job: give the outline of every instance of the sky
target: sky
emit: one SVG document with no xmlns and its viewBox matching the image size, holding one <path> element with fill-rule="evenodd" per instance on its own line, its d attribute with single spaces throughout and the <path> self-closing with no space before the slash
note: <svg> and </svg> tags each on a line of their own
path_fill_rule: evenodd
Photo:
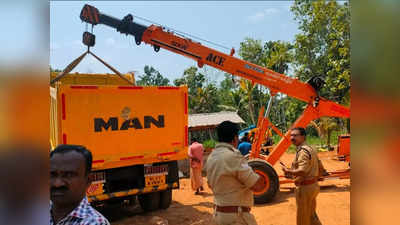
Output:
<svg viewBox="0 0 400 225">
<path fill-rule="evenodd" d="M 82 34 L 86 29 L 86 24 L 82 22 L 79 17 L 82 7 L 87 3 L 98 8 L 101 13 L 121 19 L 130 12 L 134 17 L 134 21 L 148 26 L 152 24 L 139 18 L 143 18 L 162 25 L 227 47 L 228 49 L 213 45 L 203 41 L 198 41 L 204 45 L 229 54 L 230 48 L 234 47 L 236 51 L 235 57 L 239 57 L 237 53 L 241 42 L 247 37 L 260 40 L 263 42 L 280 40 L 293 42 L 297 33 L 299 33 L 298 26 L 290 9 L 292 1 L 160 1 L 115 1 L 111 2 L 103 1 L 88 2 L 82 1 L 50 1 L 50 66 L 55 69 L 63 69 L 73 60 L 83 53 L 87 49 L 81 42 Z M 156 53 L 151 46 L 143 43 L 139 46 L 135 44 L 133 36 L 122 35 L 113 28 L 101 24 L 95 26 L 93 32 L 96 36 L 96 45 L 90 50 L 122 73 L 126 73 L 130 71 L 136 71 L 136 79 L 143 74 L 144 65 L 152 66 L 171 81 L 181 77 L 184 70 L 191 66 L 197 66 L 196 61 L 163 49 Z M 72 72 L 89 73 L 113 73 L 92 56 L 88 55 L 82 61 Z M 223 80 L 223 72 L 213 71 L 211 79 Z M 91 24 L 87 29 L 91 31 Z"/>
<path fill-rule="evenodd" d="M 49 41 L 48 37 L 49 31 L 49 9 L 48 4 L 41 3 L 36 0 L 20 0 L 16 1 L 0 1 L 0 18 L 2 30 L 0 37 L 1 48 L 0 49 L 0 69 L 8 69 L 21 67 L 25 68 L 26 65 L 44 66 L 48 65 L 49 56 L 48 49 Z M 44 75 L 48 78 L 48 73 Z"/>
</svg>

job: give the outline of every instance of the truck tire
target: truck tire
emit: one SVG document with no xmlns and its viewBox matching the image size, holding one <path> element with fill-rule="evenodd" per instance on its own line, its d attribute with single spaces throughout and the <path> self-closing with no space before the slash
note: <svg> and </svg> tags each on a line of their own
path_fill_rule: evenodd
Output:
<svg viewBox="0 0 400 225">
<path fill-rule="evenodd" d="M 160 203 L 159 208 L 161 209 L 165 209 L 169 208 L 170 205 L 172 201 L 172 189 L 168 189 L 168 190 L 161 191 L 160 194 Z"/>
<path fill-rule="evenodd" d="M 250 159 L 250 153 L 245 155 L 244 154 L 244 158 L 249 161 Z M 262 152 L 260 152 L 260 155 L 264 156 L 268 156 L 269 154 L 270 153 L 266 154 Z"/>
<path fill-rule="evenodd" d="M 130 196 L 130 197 L 126 199 L 128 207 L 129 206 L 134 206 L 136 203 L 136 198 L 138 198 L 134 195 L 132 196 Z"/>
<path fill-rule="evenodd" d="M 254 192 L 254 202 L 257 204 L 262 204 L 267 203 L 272 201 L 276 194 L 279 189 L 279 179 L 277 174 L 273 167 L 267 163 L 267 162 L 255 159 L 256 160 L 249 160 L 248 164 L 256 173 L 264 178 L 266 182 L 264 188 L 259 192 Z"/>
<path fill-rule="evenodd" d="M 146 212 L 150 212 L 158 209 L 160 204 L 160 193 L 158 192 L 152 192 L 154 193 L 150 193 L 139 195 L 138 197 L 139 203 L 142 209 Z"/>
</svg>

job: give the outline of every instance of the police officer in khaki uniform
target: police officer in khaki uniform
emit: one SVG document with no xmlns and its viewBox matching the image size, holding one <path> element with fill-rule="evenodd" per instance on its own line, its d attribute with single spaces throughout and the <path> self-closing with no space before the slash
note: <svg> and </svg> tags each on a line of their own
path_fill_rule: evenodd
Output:
<svg viewBox="0 0 400 225">
<path fill-rule="evenodd" d="M 297 225 L 322 225 L 316 213 L 316 198 L 320 190 L 318 183 L 320 165 L 322 165 L 319 160 L 316 151 L 305 143 L 306 132 L 304 128 L 300 127 L 296 127 L 291 130 L 291 141 L 297 148 L 295 158 L 290 169 L 286 168 L 282 163 L 282 169 L 284 172 L 286 177 L 290 177 L 295 179 L 296 190 L 297 220 Z"/>
<path fill-rule="evenodd" d="M 218 141 L 219 142 L 208 158 L 205 167 L 207 174 L 207 182 L 214 195 L 214 220 L 217 225 L 256 225 L 257 223 L 254 217 L 250 212 L 254 202 L 253 191 L 260 191 L 265 184 L 264 179 L 255 173 L 248 164 L 242 153 L 233 146 L 237 146 L 238 140 L 238 132 L 239 130 L 238 125 L 229 121 L 225 121 L 217 126 Z"/>
</svg>

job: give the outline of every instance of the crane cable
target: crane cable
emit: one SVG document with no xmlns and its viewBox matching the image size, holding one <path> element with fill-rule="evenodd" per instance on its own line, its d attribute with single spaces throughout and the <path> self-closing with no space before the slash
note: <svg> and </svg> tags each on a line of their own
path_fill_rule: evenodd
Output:
<svg viewBox="0 0 400 225">
<path fill-rule="evenodd" d="M 217 46 L 227 50 L 228 50 L 232 49 L 225 46 L 208 40 L 192 35 L 191 34 L 176 30 L 176 29 L 169 27 L 163 25 L 158 23 L 136 15 L 132 15 L 135 17 L 133 18 L 138 18 L 145 21 L 150 23 L 153 24 L 160 26 L 164 29 L 166 28 L 168 30 L 174 31 L 175 33 L 180 35 L 181 36 L 185 38 L 190 37 L 201 41 L 206 42 L 215 46 Z"/>
</svg>

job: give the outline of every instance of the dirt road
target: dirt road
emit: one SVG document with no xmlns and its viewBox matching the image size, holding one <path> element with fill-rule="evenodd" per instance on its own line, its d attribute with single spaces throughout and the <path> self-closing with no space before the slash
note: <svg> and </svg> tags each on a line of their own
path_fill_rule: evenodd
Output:
<svg viewBox="0 0 400 225">
<path fill-rule="evenodd" d="M 214 224 L 212 221 L 212 206 L 213 198 L 211 190 L 205 184 L 205 193 L 202 195 L 194 195 L 190 187 L 190 179 L 181 179 L 181 189 L 173 191 L 173 202 L 169 208 L 165 210 L 148 213 L 144 213 L 138 205 L 122 208 L 107 208 L 102 211 L 110 220 L 113 225 L 148 225 L 150 220 L 157 216 L 167 220 L 169 225 L 203 225 Z M 321 191 L 317 199 L 317 212 L 323 225 L 346 225 L 350 224 L 350 180 L 330 180 L 321 182 L 320 181 Z M 290 184 L 281 185 L 280 192 L 272 203 L 261 205 L 257 205 L 251 209 L 259 225 L 295 225 L 296 207 L 294 193 L 294 185 Z M 334 152 L 318 153 L 328 171 L 338 169 L 342 169 L 347 167 L 346 163 L 330 159 Z M 295 154 L 285 154 L 281 159 L 285 164 L 289 165 Z M 280 166 L 276 164 L 275 168 L 279 175 L 281 174 Z"/>
</svg>

